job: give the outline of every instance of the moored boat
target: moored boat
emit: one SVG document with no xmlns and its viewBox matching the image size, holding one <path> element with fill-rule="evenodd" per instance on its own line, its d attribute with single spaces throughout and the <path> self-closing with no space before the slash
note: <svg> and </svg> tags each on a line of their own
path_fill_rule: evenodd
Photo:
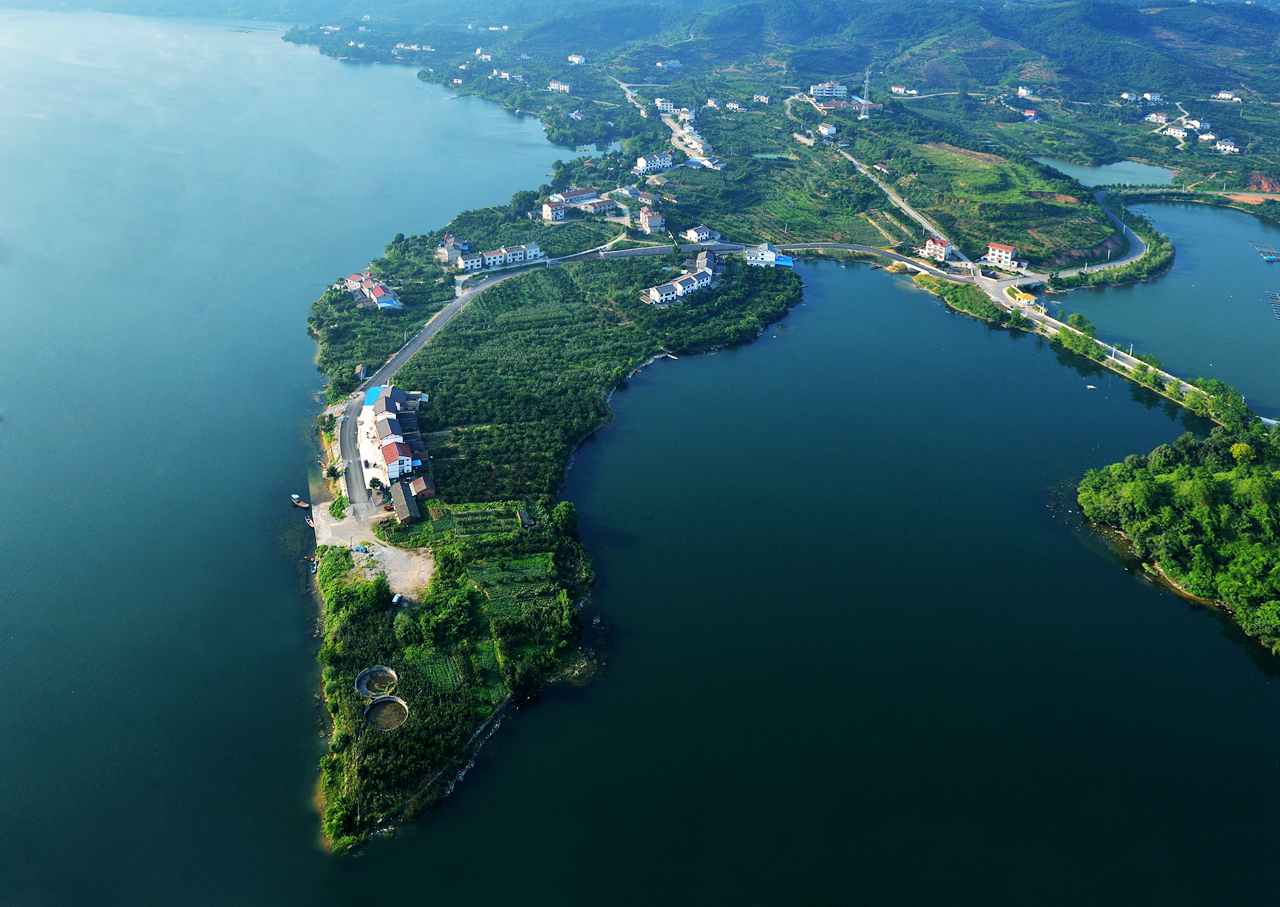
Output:
<svg viewBox="0 0 1280 907">
<path fill-rule="evenodd" d="M 291 494 L 291 500 L 294 505 L 301 508 L 306 509 L 310 507 L 309 503 L 301 498 L 299 494 Z"/>
</svg>

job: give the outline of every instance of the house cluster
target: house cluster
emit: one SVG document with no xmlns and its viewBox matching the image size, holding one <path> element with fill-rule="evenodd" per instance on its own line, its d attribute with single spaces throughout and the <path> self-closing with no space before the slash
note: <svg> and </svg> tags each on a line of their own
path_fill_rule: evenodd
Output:
<svg viewBox="0 0 1280 907">
<path fill-rule="evenodd" d="M 380 281 L 372 277 L 369 271 L 348 275 L 343 282 L 345 289 L 363 306 L 374 306 L 381 310 L 398 310 L 404 307 L 393 291 Z"/>
<path fill-rule="evenodd" d="M 596 215 L 608 213 L 614 208 L 614 201 L 601 197 L 594 189 L 570 187 L 550 195 L 542 205 L 541 212 L 542 220 L 549 223 L 559 222 L 565 220 L 569 210 L 575 210 L 587 215 Z"/>
<path fill-rule="evenodd" d="M 569 84 L 556 79 L 553 79 L 548 82 L 547 91 L 562 93 L 566 94 L 570 93 L 571 88 Z"/>
<path fill-rule="evenodd" d="M 945 263 L 954 253 L 954 247 L 947 239 L 935 236 L 929 236 L 926 240 L 924 246 L 916 250 L 917 254 L 936 261 Z"/>
<path fill-rule="evenodd" d="M 1239 95 L 1232 91 L 1227 90 L 1223 90 L 1215 93 L 1213 100 L 1222 102 L 1233 103 L 1242 103 L 1243 99 Z"/>
<path fill-rule="evenodd" d="M 567 60 L 571 65 L 584 65 L 587 59 L 582 54 L 575 53 L 568 55 Z"/>
<path fill-rule="evenodd" d="M 756 267 L 774 267 L 793 268 L 794 264 L 792 257 L 783 254 L 772 244 L 767 242 L 755 246 L 751 246 L 744 249 L 744 257 L 746 265 Z"/>
<path fill-rule="evenodd" d="M 895 84 L 890 87 L 891 94 L 898 96 L 907 96 L 911 97 L 918 96 L 919 92 L 917 89 L 907 87 L 900 84 Z"/>
<path fill-rule="evenodd" d="M 392 385 L 381 385 L 367 390 L 357 421 L 357 439 L 366 482 L 391 488 L 392 484 L 408 477 L 423 467 L 428 455 L 418 425 L 417 408 L 424 395 L 404 391 Z"/>
<path fill-rule="evenodd" d="M 1016 260 L 1016 249 L 1013 245 L 995 242 L 989 242 L 987 252 L 980 258 L 983 262 L 997 268 L 1008 270 L 1019 270 L 1022 264 Z"/>
<path fill-rule="evenodd" d="M 647 303 L 658 305 L 666 305 L 711 285 L 713 273 L 709 266 L 692 272 L 686 271 L 672 281 L 648 288 L 645 292 L 644 299 Z"/>
<path fill-rule="evenodd" d="M 446 234 L 435 251 L 435 260 L 448 267 L 452 267 L 461 272 L 472 272 L 542 260 L 545 256 L 536 242 L 519 245 L 506 246 L 491 250 L 475 252 L 471 251 L 470 244 L 458 239 L 451 234 Z"/>
<path fill-rule="evenodd" d="M 1215 150 L 1225 155 L 1240 153 L 1240 149 L 1231 139 L 1218 139 L 1215 144 Z"/>
<path fill-rule="evenodd" d="M 673 165 L 673 157 L 670 150 L 638 156 L 632 171 L 635 175 L 646 175 L 670 169 Z"/>
</svg>

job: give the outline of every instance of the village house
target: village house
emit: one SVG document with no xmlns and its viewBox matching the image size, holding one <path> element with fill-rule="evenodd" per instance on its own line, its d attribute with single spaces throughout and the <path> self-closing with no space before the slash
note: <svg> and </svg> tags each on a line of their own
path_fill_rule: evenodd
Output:
<svg viewBox="0 0 1280 907">
<path fill-rule="evenodd" d="M 469 251 L 469 243 L 459 240 L 452 233 L 446 233 L 437 247 L 434 254 L 434 260 L 447 266 L 453 266 L 459 255 L 464 252 Z"/>
<path fill-rule="evenodd" d="M 542 220 L 546 222 L 559 222 L 565 219 L 567 208 L 563 203 L 547 201 L 543 203 L 541 211 Z"/>
<path fill-rule="evenodd" d="M 632 172 L 638 175 L 644 175 L 669 169 L 673 166 L 673 159 L 672 154 L 669 150 L 641 156 L 636 159 Z"/>
<path fill-rule="evenodd" d="M 549 81 L 547 88 L 548 91 L 563 93 L 568 94 L 570 91 L 570 84 L 554 79 Z"/>
<path fill-rule="evenodd" d="M 725 104 L 725 109 L 729 111 L 742 111 L 743 109 L 741 104 L 735 101 L 730 101 Z"/>
<path fill-rule="evenodd" d="M 1120 99 L 1124 101 L 1131 101 L 1136 100 L 1136 95 L 1131 92 L 1125 91 L 1120 93 Z"/>
<path fill-rule="evenodd" d="M 1185 119 L 1184 124 L 1188 129 L 1199 130 L 1202 128 L 1208 128 L 1208 125 L 1197 119 Z"/>
<path fill-rule="evenodd" d="M 752 99 L 753 103 L 757 103 L 768 106 L 770 102 L 770 98 L 768 95 L 760 94 L 755 94 Z"/>
<path fill-rule="evenodd" d="M 906 86 L 900 84 L 890 85 L 890 90 L 891 94 L 899 96 L 905 96 L 907 91 Z"/>
<path fill-rule="evenodd" d="M 1214 100 L 1229 102 L 1240 103 L 1242 99 L 1232 91 L 1222 90 L 1224 91 L 1218 91 L 1214 96 Z"/>
<path fill-rule="evenodd" d="M 662 231 L 665 227 L 665 219 L 661 213 L 646 206 L 641 208 L 638 219 L 639 227 L 645 234 L 651 234 Z"/>
<path fill-rule="evenodd" d="M 571 65 L 582 65 L 586 62 L 586 58 L 582 54 L 575 53 L 568 55 L 567 60 Z"/>
<path fill-rule="evenodd" d="M 398 521 L 402 524 L 407 524 L 415 522 L 421 518 L 421 513 L 414 496 L 407 490 L 405 481 L 395 481 L 391 486 L 391 494 L 393 509 Z"/>
<path fill-rule="evenodd" d="M 461 86 L 463 83 L 462 79 L 458 78 L 453 78 L 450 83 L 455 86 Z"/>
<path fill-rule="evenodd" d="M 1168 123 L 1168 117 L 1165 113 L 1157 112 L 1146 114 L 1145 120 L 1152 123 L 1163 125 Z"/>
<path fill-rule="evenodd" d="M 413 459 L 411 449 L 405 444 L 401 442 L 392 442 L 381 447 L 381 454 L 384 461 L 388 480 L 393 481 L 403 475 L 407 475 L 413 471 Z"/>
<path fill-rule="evenodd" d="M 477 271 L 483 269 L 483 256 L 478 252 L 464 252 L 459 254 L 455 260 L 454 266 L 460 271 L 465 272 Z"/>
<path fill-rule="evenodd" d="M 654 99 L 655 106 L 660 112 L 670 114 L 674 112 L 674 102 L 669 99 L 659 97 Z"/>
<path fill-rule="evenodd" d="M 645 293 L 646 301 L 652 304 L 666 304 L 710 286 L 713 278 L 712 271 L 706 267 L 691 273 L 686 272 L 669 282 L 649 288 Z"/>
<path fill-rule="evenodd" d="M 759 267 L 777 267 L 792 268 L 794 263 L 791 257 L 781 253 L 775 246 L 769 243 L 763 243 L 756 246 L 747 247 L 744 251 L 745 262 L 748 266 Z"/>
<path fill-rule="evenodd" d="M 375 482 L 385 487 L 395 480 L 421 466 L 425 448 L 415 454 L 414 444 L 421 445 L 421 437 L 417 433 L 416 394 L 411 395 L 394 386 L 384 385 L 367 390 L 357 420 L 357 435 L 359 454 L 364 466 L 365 479 L 371 484 Z M 412 443 L 405 423 L 411 423 L 414 433 Z"/>
<path fill-rule="evenodd" d="M 718 108 L 719 104 L 718 100 L 714 98 L 708 98 L 705 103 L 706 107 L 714 109 Z"/>
<path fill-rule="evenodd" d="M 818 133 L 824 138 L 833 138 L 837 133 L 837 127 L 829 123 L 820 123 L 817 128 Z"/>
<path fill-rule="evenodd" d="M 983 261 L 996 267 L 1004 269 L 1013 270 L 1017 268 L 1016 255 L 1016 248 L 1012 245 L 994 242 L 989 242 L 987 251 L 982 258 Z"/>
<path fill-rule="evenodd" d="M 719 233 L 701 224 L 683 231 L 682 236 L 691 243 L 703 243 L 717 240 L 721 237 Z"/>
<path fill-rule="evenodd" d="M 345 289 L 363 306 L 373 306 L 385 310 L 389 309 L 396 310 L 402 308 L 402 304 L 394 293 L 380 281 L 372 277 L 369 271 L 348 275 L 343 282 Z"/>
<path fill-rule="evenodd" d="M 1213 132 L 1203 132 L 1198 135 L 1198 141 L 1205 142 L 1215 141 L 1217 137 Z"/>
<path fill-rule="evenodd" d="M 952 255 L 954 251 L 953 245 L 947 239 L 929 235 L 924 246 L 916 251 L 924 257 L 945 263 Z"/>
<path fill-rule="evenodd" d="M 1026 120 L 1031 121 L 1038 119 L 1038 112 L 1036 109 L 1028 108 L 1022 111 L 1022 114 Z"/>
<path fill-rule="evenodd" d="M 1160 103 L 1163 99 L 1161 94 L 1157 92 L 1144 92 L 1141 97 L 1145 101 L 1151 103 Z"/>
<path fill-rule="evenodd" d="M 670 70 L 675 70 L 682 69 L 683 65 L 679 60 L 671 59 L 656 62 L 655 67 L 659 69 Z"/>
<path fill-rule="evenodd" d="M 1240 149 L 1231 139 L 1219 139 L 1215 145 L 1215 150 L 1223 154 L 1240 154 Z"/>
<path fill-rule="evenodd" d="M 598 215 L 610 212 L 614 207 L 614 202 L 608 198 L 594 197 L 580 202 L 573 205 L 574 208 L 588 215 Z"/>
<path fill-rule="evenodd" d="M 1185 139 L 1187 135 L 1187 131 L 1185 129 L 1175 126 L 1170 126 L 1164 131 L 1166 135 L 1179 139 Z"/>
<path fill-rule="evenodd" d="M 579 204 L 589 199 L 596 198 L 598 194 L 595 189 L 575 187 L 569 187 L 549 196 L 549 200 L 571 206 Z"/>
<path fill-rule="evenodd" d="M 1023 86 L 1018 86 L 1016 90 L 1017 97 L 1022 98 L 1028 98 L 1032 96 L 1033 92 L 1029 87 Z"/>
<path fill-rule="evenodd" d="M 848 89 L 845 85 L 832 81 L 828 81 L 811 85 L 809 89 L 810 96 L 814 98 L 832 98 L 843 99 L 848 97 Z"/>
</svg>

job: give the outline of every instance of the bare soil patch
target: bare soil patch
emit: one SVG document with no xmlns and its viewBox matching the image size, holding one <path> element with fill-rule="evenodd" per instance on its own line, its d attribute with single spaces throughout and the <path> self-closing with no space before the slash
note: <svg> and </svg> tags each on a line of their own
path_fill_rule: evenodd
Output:
<svg viewBox="0 0 1280 907">
<path fill-rule="evenodd" d="M 961 148 L 947 143 L 938 142 L 926 143 L 923 147 L 950 153 L 986 164 L 993 165 L 1004 163 L 1006 159 L 994 154 Z"/>
</svg>

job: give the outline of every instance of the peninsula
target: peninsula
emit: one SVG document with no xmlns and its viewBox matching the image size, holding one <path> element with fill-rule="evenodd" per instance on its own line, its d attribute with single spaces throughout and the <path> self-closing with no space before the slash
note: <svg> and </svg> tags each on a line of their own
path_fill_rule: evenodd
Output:
<svg viewBox="0 0 1280 907">
<path fill-rule="evenodd" d="M 546 22 L 476 34 L 472 28 L 336 23 L 288 33 L 340 59 L 411 64 L 422 78 L 538 116 L 555 142 L 610 144 L 607 149 L 558 163 L 547 184 L 516 193 L 507 204 L 465 212 L 426 236 L 397 236 L 368 268 L 339 279 L 315 303 L 310 321 L 330 406 L 319 421 L 335 503 L 317 518 L 323 695 L 332 726 L 321 775 L 326 839 L 343 851 L 442 797 L 504 710 L 550 683 L 589 677 L 593 653 L 581 645 L 580 610 L 593 576 L 571 505 L 556 496 L 573 450 L 609 419 L 609 395 L 655 357 L 686 355 L 749 342 L 801 300 L 795 255 L 857 256 L 906 273 L 956 311 L 1014 330 L 1034 332 L 1221 426 L 1205 441 L 1182 439 L 1171 450 L 1085 477 L 1080 500 L 1090 518 L 1120 529 L 1184 589 L 1229 603 L 1244 629 L 1273 646 L 1280 632 L 1274 580 L 1276 431 L 1250 415 L 1239 394 L 1219 381 L 1178 377 L 1148 354 L 1123 351 L 1080 316 L 1058 318 L 1036 293 L 1157 277 L 1173 262 L 1174 247 L 1113 188 L 1094 192 L 1036 159 L 1042 153 L 1096 161 L 1103 132 L 1113 136 L 1107 152 L 1177 163 L 1180 196 L 1272 217 L 1280 202 L 1267 190 L 1280 165 L 1265 137 L 1280 134 L 1280 120 L 1256 86 L 1236 100 L 1208 96 L 1210 82 L 1163 76 L 1180 94 L 1176 151 L 1144 126 L 1162 96 L 1138 97 L 1119 86 L 1137 70 L 1085 87 L 1078 59 L 1029 70 L 1030 43 L 982 83 L 920 67 L 909 44 L 931 36 L 903 31 L 878 77 L 839 53 L 820 54 L 802 27 L 785 40 L 737 34 L 738 22 L 690 23 L 691 36 L 658 46 L 632 26 L 549 35 Z M 1229 144 L 1185 141 L 1208 132 L 1206 105 L 1247 103 L 1251 116 Z M 1209 524 L 1194 509 L 1229 500 L 1241 507 Z M 733 51 L 715 45 L 722 33 L 736 35 Z M 1255 84 L 1280 88 L 1269 68 Z"/>
</svg>

